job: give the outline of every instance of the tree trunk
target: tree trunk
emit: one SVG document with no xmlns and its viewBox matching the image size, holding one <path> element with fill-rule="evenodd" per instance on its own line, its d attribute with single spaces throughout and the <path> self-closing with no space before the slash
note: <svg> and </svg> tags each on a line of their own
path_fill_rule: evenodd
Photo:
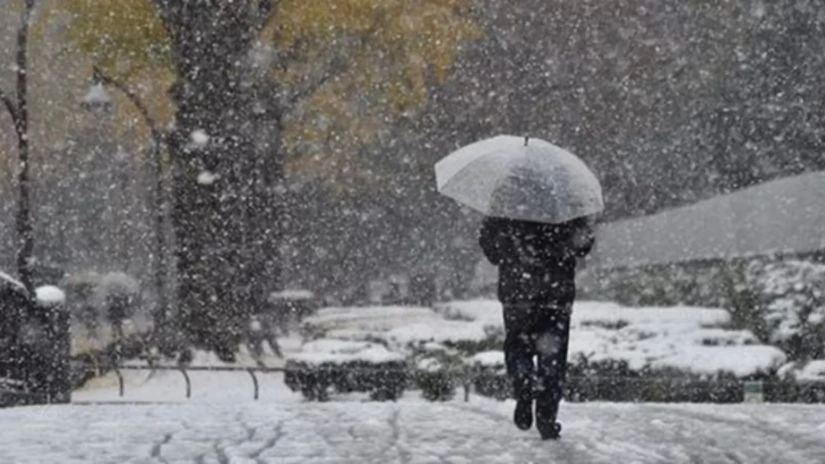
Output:
<svg viewBox="0 0 825 464">
<path fill-rule="evenodd" d="M 172 157 L 173 195 L 172 224 L 175 232 L 178 284 L 179 321 L 191 344 L 213 350 L 224 359 L 231 359 L 246 331 L 247 318 L 277 280 L 278 231 L 276 194 L 283 175 L 279 156 L 280 134 L 278 111 L 260 111 L 260 105 L 255 106 L 258 90 L 248 80 L 248 56 L 256 35 L 253 25 L 225 12 L 204 8 L 176 10 L 171 6 L 164 19 L 176 19 L 172 36 L 178 79 L 173 90 L 173 98 L 176 104 L 176 127 L 169 140 Z M 268 140 L 261 144 L 260 134 L 267 134 Z"/>
</svg>

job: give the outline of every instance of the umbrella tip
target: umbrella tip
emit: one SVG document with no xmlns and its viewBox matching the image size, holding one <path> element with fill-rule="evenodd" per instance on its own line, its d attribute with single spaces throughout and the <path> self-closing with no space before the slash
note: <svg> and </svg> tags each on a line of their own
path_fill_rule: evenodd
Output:
<svg viewBox="0 0 825 464">
<path fill-rule="evenodd" d="M 529 138 L 529 136 L 525 136 L 524 139 L 524 146 L 528 146 Z"/>
</svg>

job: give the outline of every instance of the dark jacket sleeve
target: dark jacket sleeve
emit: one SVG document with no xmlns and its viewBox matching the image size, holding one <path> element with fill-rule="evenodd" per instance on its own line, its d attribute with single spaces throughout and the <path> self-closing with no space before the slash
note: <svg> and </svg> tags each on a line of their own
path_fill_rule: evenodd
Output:
<svg viewBox="0 0 825 464">
<path fill-rule="evenodd" d="M 494 218 L 485 218 L 482 223 L 479 232 L 479 244 L 486 258 L 494 265 L 499 265 L 502 259 L 503 253 L 501 239 L 501 226 Z"/>
<path fill-rule="evenodd" d="M 581 258 L 589 254 L 593 247 L 595 242 L 595 233 L 593 228 L 589 221 L 585 219 L 576 221 L 570 239 L 571 243 L 570 244 L 575 256 Z"/>
</svg>

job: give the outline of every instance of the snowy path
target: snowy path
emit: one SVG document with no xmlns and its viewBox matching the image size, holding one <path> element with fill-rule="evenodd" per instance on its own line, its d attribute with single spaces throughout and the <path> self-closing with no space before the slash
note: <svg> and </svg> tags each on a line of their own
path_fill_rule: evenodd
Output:
<svg viewBox="0 0 825 464">
<path fill-rule="evenodd" d="M 535 432 L 518 432 L 509 421 L 511 405 L 474 397 L 471 402 L 429 403 L 411 397 L 397 403 L 346 401 L 323 403 L 304 403 L 287 399 L 283 402 L 193 402 L 181 404 L 119 405 L 79 405 L 7 409 L 0 411 L 0 462 L 5 463 L 339 463 L 634 463 L 825 463 L 825 407 L 774 405 L 688 405 L 566 404 L 563 408 L 564 436 L 561 442 L 541 442 Z"/>
</svg>

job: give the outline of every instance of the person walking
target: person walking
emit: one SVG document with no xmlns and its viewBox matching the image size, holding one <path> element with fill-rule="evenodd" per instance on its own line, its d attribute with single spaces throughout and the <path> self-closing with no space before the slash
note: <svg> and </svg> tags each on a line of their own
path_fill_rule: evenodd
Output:
<svg viewBox="0 0 825 464">
<path fill-rule="evenodd" d="M 565 378 L 571 311 L 576 292 L 575 275 L 578 260 L 589 253 L 594 243 L 593 221 L 604 209 L 601 184 L 595 175 L 583 161 L 570 152 L 547 141 L 527 136 L 500 135 L 460 147 L 435 164 L 436 181 L 438 192 L 485 215 L 479 234 L 479 243 L 489 261 L 499 268 L 498 296 L 503 305 L 505 333 L 505 361 L 517 401 L 514 416 L 515 425 L 524 430 L 532 428 L 534 405 L 536 425 L 543 439 L 557 439 L 562 427 L 556 420 Z"/>
<path fill-rule="evenodd" d="M 508 374 L 511 378 L 516 401 L 513 421 L 519 429 L 526 430 L 532 428 L 534 401 L 536 426 L 543 439 L 558 439 L 562 427 L 556 420 L 565 380 L 571 312 L 576 293 L 575 274 L 578 259 L 589 253 L 595 242 L 591 219 L 579 218 L 559 224 L 549 224 L 487 216 L 483 221 L 479 233 L 479 243 L 487 259 L 499 268 L 498 297 L 502 304 L 505 333 L 505 361 Z"/>
</svg>

